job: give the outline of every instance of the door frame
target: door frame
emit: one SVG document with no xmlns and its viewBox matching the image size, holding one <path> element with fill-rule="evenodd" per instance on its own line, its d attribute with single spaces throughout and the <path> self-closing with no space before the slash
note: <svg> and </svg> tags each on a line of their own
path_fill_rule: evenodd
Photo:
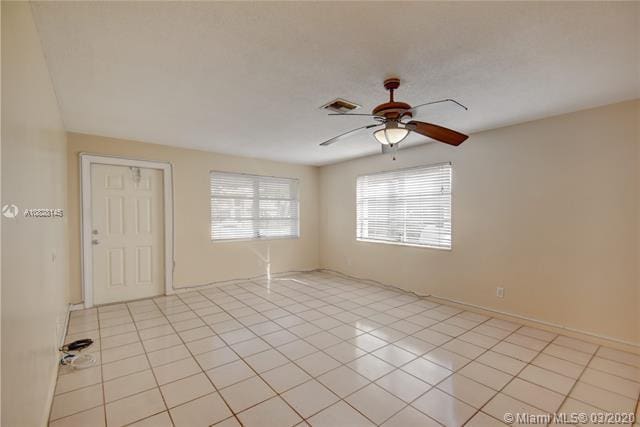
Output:
<svg viewBox="0 0 640 427">
<path fill-rule="evenodd" d="M 91 165 L 98 164 L 158 169 L 163 172 L 164 212 L 164 249 L 165 254 L 164 261 L 165 295 L 175 294 L 173 284 L 174 258 L 174 233 L 172 164 L 168 162 L 134 159 L 105 155 L 98 155 L 86 153 L 80 153 L 79 158 L 80 164 L 81 230 L 81 270 L 84 306 L 88 308 L 93 307 L 93 250 L 91 228 L 92 217 L 91 188 Z"/>
</svg>

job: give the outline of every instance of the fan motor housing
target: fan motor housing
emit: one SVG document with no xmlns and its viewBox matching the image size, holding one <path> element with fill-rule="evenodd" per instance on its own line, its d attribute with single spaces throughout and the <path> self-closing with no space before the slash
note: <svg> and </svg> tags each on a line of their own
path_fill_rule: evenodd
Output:
<svg viewBox="0 0 640 427">
<path fill-rule="evenodd" d="M 409 104 L 402 102 L 387 102 L 377 106 L 372 110 L 372 114 L 386 117 L 388 119 L 398 119 L 404 116 L 412 117 L 412 114 L 408 110 L 412 109 Z"/>
<path fill-rule="evenodd" d="M 390 93 L 390 98 L 389 102 L 381 104 L 373 109 L 372 114 L 383 117 L 389 120 L 398 120 L 405 116 L 412 117 L 412 115 L 410 111 L 411 107 L 409 104 L 402 102 L 396 102 L 393 96 L 395 90 L 399 88 L 400 84 L 400 79 L 396 77 L 392 77 L 384 80 L 384 86 Z"/>
</svg>

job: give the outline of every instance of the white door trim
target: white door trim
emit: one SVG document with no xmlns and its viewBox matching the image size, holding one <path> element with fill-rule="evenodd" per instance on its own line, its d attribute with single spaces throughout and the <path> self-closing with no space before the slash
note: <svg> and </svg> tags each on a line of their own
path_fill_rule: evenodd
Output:
<svg viewBox="0 0 640 427">
<path fill-rule="evenodd" d="M 173 214 L 173 199 L 172 166 L 170 162 L 149 161 L 109 156 L 80 153 L 81 227 L 81 270 L 83 289 L 84 308 L 89 308 L 93 306 L 93 274 L 91 234 L 91 164 L 101 164 L 121 166 L 128 166 L 156 169 L 163 171 L 164 205 L 164 213 L 165 281 L 165 295 L 174 294 L 173 285 L 174 253 Z"/>
</svg>

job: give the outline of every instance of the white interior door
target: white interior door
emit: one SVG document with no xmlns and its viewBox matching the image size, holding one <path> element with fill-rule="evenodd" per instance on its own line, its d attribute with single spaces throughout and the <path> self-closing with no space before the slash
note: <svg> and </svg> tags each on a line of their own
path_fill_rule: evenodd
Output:
<svg viewBox="0 0 640 427">
<path fill-rule="evenodd" d="M 91 164 L 92 241 L 93 273 L 93 304 L 101 304 L 131 300 L 164 294 L 164 226 L 163 203 L 163 179 L 162 170 L 99 164 Z"/>
</svg>

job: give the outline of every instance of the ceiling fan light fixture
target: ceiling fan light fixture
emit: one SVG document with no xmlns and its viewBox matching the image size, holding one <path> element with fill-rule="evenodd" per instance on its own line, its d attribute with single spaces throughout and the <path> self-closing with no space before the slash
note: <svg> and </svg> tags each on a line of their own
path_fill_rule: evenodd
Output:
<svg viewBox="0 0 640 427">
<path fill-rule="evenodd" d="M 399 127 L 395 124 L 388 123 L 386 127 L 382 129 L 375 131 L 373 135 L 377 141 L 384 145 L 391 145 L 396 144 L 400 142 L 406 138 L 409 133 L 408 129 Z"/>
<path fill-rule="evenodd" d="M 329 116 L 367 116 L 373 119 L 376 123 L 359 127 L 346 132 L 320 143 L 321 146 L 327 146 L 361 131 L 377 128 L 373 133 L 374 138 L 382 145 L 383 152 L 387 149 L 396 150 L 398 145 L 412 132 L 452 146 L 457 146 L 467 140 L 468 136 L 459 132 L 431 123 L 412 120 L 413 115 L 418 108 L 448 102 L 452 103 L 465 110 L 469 109 L 459 102 L 449 98 L 423 103 L 413 107 L 407 103 L 394 101 L 394 92 L 400 85 L 400 80 L 396 78 L 390 78 L 384 81 L 384 86 L 389 92 L 389 101 L 376 106 L 370 114 L 341 112 Z M 410 119 L 407 123 L 399 121 L 406 118 Z M 380 125 L 385 127 L 380 129 Z"/>
</svg>

